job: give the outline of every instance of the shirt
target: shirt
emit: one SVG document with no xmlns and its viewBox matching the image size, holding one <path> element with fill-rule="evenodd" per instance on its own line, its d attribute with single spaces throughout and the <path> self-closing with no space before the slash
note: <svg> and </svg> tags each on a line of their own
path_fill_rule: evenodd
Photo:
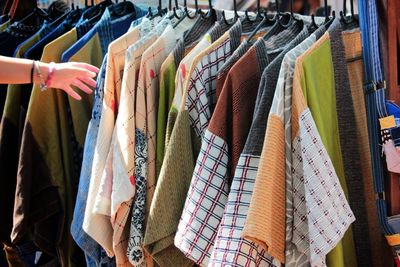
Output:
<svg viewBox="0 0 400 267">
<path fill-rule="evenodd" d="M 320 137 L 304 97 L 297 91 L 300 83 L 296 76 L 302 72 L 296 69 L 301 59 L 297 59 L 296 65 L 295 76 L 293 83 L 291 146 L 291 156 L 292 166 L 291 170 L 293 194 L 293 207 L 295 207 L 293 217 L 293 234 L 292 241 L 304 255 L 310 254 L 309 258 L 312 266 L 324 266 L 326 254 L 339 242 L 350 225 L 354 221 L 354 217 L 347 202 L 343 191 L 340 186 L 335 170 Z M 285 221 L 285 212 L 282 208 L 285 201 L 285 150 L 285 135 L 284 110 L 288 108 L 283 106 L 285 97 L 283 89 L 275 92 L 274 100 L 268 120 L 268 124 L 258 173 L 251 203 L 243 234 L 245 238 L 249 238 L 264 246 L 272 255 L 284 260 L 284 235 L 276 236 L 277 230 L 265 224 L 273 212 L 275 219 L 278 211 L 280 215 L 279 220 Z M 272 203 L 266 207 L 265 203 Z M 339 211 L 340 206 L 343 210 Z M 309 231 L 307 239 L 307 230 Z"/>
<path fill-rule="evenodd" d="M 131 253 L 138 249 L 138 239 L 139 241 L 139 247 L 143 246 L 144 231 L 132 231 L 132 228 L 140 229 L 144 229 L 145 225 L 140 227 L 140 213 L 145 219 L 148 216 L 156 184 L 156 134 L 156 126 L 157 110 L 159 87 L 159 72 L 163 62 L 176 45 L 177 40 L 183 35 L 184 31 L 190 28 L 195 21 L 187 18 L 174 29 L 171 25 L 167 26 L 163 33 L 143 54 L 140 67 L 138 85 L 136 91 L 135 130 L 136 145 L 135 150 L 135 174 L 136 184 L 139 185 L 133 207 L 130 241 L 128 252 L 131 255 L 130 260 L 136 264 L 140 264 L 135 255 Z M 144 202 L 146 209 L 143 215 L 143 206 Z"/>
<path fill-rule="evenodd" d="M 103 39 L 113 37 L 109 35 L 111 30 L 115 35 L 120 36 L 125 33 L 128 29 L 132 21 L 145 15 L 146 13 L 142 10 L 134 5 L 130 2 L 121 2 L 121 3 L 107 7 L 102 16 L 99 22 L 86 34 L 77 42 L 67 50 L 63 54 L 62 58 L 62 62 L 68 62 L 75 53 L 91 43 L 100 46 L 102 53 L 105 54 L 108 48 L 108 42 L 102 42 Z M 126 14 L 126 10 L 133 11 Z M 118 15 L 118 14 L 122 13 L 122 16 Z"/>
<path fill-rule="evenodd" d="M 190 128 L 189 124 L 185 124 L 185 118 L 183 122 L 176 131 L 173 136 L 174 140 L 171 139 L 171 148 L 166 150 L 166 156 L 158 180 L 152 203 L 150 209 L 151 211 L 147 219 L 146 232 L 144 243 L 146 250 L 153 254 L 154 259 L 161 265 L 171 266 L 175 265 L 184 266 L 190 266 L 194 263 L 189 259 L 178 249 L 174 245 L 174 238 L 182 210 L 187 191 L 189 179 L 184 177 L 191 177 L 193 170 L 193 159 L 190 142 Z M 210 29 L 210 32 L 203 38 L 204 42 L 211 42 L 211 37 L 206 37 L 214 31 Z M 167 127 L 166 130 L 168 136 L 173 131 Z M 213 28 L 222 27 L 218 22 Z M 167 124 L 172 125 L 169 115 Z M 190 167 L 182 169 L 180 164 Z M 160 220 L 164 222 L 162 228 L 160 228 Z M 219 35 L 216 33 L 211 35 L 215 37 Z M 201 46 L 201 40 L 197 46 Z M 193 48 L 189 54 L 193 52 L 195 48 Z M 172 82 L 175 82 L 175 75 Z M 186 142 L 181 145 L 182 141 Z"/>
<path fill-rule="evenodd" d="M 308 56 L 303 63 L 304 71 L 308 71 L 313 68 L 313 76 L 308 75 L 306 80 L 305 75 L 302 78 L 305 85 L 302 88 L 305 95 L 324 144 L 332 161 L 344 192 L 348 199 L 348 189 L 344 172 L 343 155 L 341 152 L 340 136 L 337 111 L 334 72 L 332 57 L 332 51 L 330 37 L 322 47 Z M 327 264 L 331 266 L 354 266 L 356 263 L 354 240 L 351 226 L 348 231 L 344 236 L 343 241 L 328 255 Z M 325 65 L 326 63 L 328 68 L 315 71 L 313 65 L 315 61 L 319 62 L 322 60 Z M 328 34 L 338 30 L 340 23 L 337 18 L 328 29 Z M 319 88 L 325 88 L 323 91 Z"/>
<path fill-rule="evenodd" d="M 25 88 L 21 85 L 13 84 L 9 84 L 6 93 L 6 97 L 4 107 L 4 112 L 1 120 L 0 135 L 0 167 L 2 171 L 3 185 L 0 189 L 1 191 L 1 199 L 0 203 L 3 216 L 1 216 L 1 230 L 0 239 L 4 242 L 10 243 L 10 235 L 12 228 L 13 221 L 12 223 L 14 204 L 16 180 L 15 179 L 17 172 L 19 153 L 20 133 L 22 130 L 25 114 L 29 101 L 30 92 L 29 88 Z M 38 41 L 42 35 L 44 27 L 43 29 L 17 47 L 14 57 L 21 58 L 26 50 Z"/>
<path fill-rule="evenodd" d="M 83 154 L 82 167 L 80 175 L 79 184 L 72 222 L 71 225 L 71 234 L 75 241 L 82 249 L 85 252 L 87 261 L 87 266 L 115 266 L 115 260 L 108 258 L 106 254 L 98 243 L 85 232 L 82 227 L 85 211 L 87 199 L 87 192 L 89 188 L 94 149 L 96 142 L 101 115 L 101 110 L 104 91 L 104 84 L 106 68 L 106 56 L 101 66 L 97 79 L 97 85 L 94 94 L 94 100 L 91 118 L 89 122 L 85 140 L 85 144 Z"/>
<path fill-rule="evenodd" d="M 236 166 L 232 184 L 230 187 L 228 198 L 216 239 L 210 262 L 216 265 L 276 266 L 280 266 L 280 262 L 272 257 L 261 247 L 254 243 L 244 239 L 241 236 L 252 194 L 262 147 L 262 141 L 264 137 L 267 119 L 278 76 L 278 71 L 284 56 L 289 50 L 306 38 L 308 31 L 305 29 L 294 38 L 291 34 L 281 34 L 288 39 L 281 42 L 284 44 L 289 40 L 293 40 L 284 46 L 281 44 L 276 46 L 284 49 L 266 68 L 262 75 L 257 97 L 254 114 L 246 141 Z"/>
<path fill-rule="evenodd" d="M 188 116 L 182 117 L 185 119 L 189 118 L 192 134 L 191 140 L 193 147 L 188 151 L 193 150 L 192 155 L 198 155 L 200 148 L 202 138 L 209 123 L 216 101 L 216 81 L 218 69 L 226 62 L 239 45 L 240 39 L 242 32 L 242 25 L 239 20 L 234 26 L 206 50 L 202 52 L 195 58 L 190 71 L 191 75 L 187 88 L 184 92 L 183 100 L 180 113 L 188 113 Z M 175 237 L 175 246 L 179 248 L 186 256 L 198 264 L 207 265 L 212 247 L 208 241 L 212 242 L 214 238 L 208 228 L 204 223 L 200 230 L 197 228 L 198 222 L 196 217 L 197 213 L 192 213 L 198 209 L 192 209 L 192 202 L 192 193 L 199 192 L 191 187 L 189 189 L 187 197 Z M 189 181 L 188 177 L 182 177 L 184 180 Z M 181 167 L 180 170 L 188 167 L 193 168 L 190 166 Z M 206 239 L 202 236 L 208 235 Z M 218 205 L 217 209 L 222 209 Z M 200 213 L 204 209 L 199 209 Z M 219 213 L 219 210 L 214 211 Z"/>
<path fill-rule="evenodd" d="M 109 217 L 99 214 L 93 212 L 97 194 L 98 194 L 100 183 L 109 149 L 109 143 L 106 138 L 112 135 L 114 121 L 110 124 L 105 123 L 114 120 L 114 110 L 111 111 L 105 108 L 104 104 L 102 108 L 99 128 L 96 145 L 94 151 L 92 169 L 85 213 L 82 227 L 87 233 L 103 247 L 109 256 L 113 256 L 115 252 L 113 246 L 112 238 L 114 233 Z M 89 49 L 91 50 L 92 55 L 98 55 L 85 62 L 95 59 L 102 59 L 104 55 L 102 47 L 107 46 L 115 39 L 119 37 L 118 33 L 114 32 L 110 21 L 106 18 L 109 16 L 105 12 L 105 19 L 100 21 L 98 24 L 101 29 L 102 34 L 96 35 L 80 50 L 76 53 L 78 54 Z M 108 56 L 104 93 L 103 103 L 110 103 L 109 100 L 114 93 L 114 81 L 118 81 L 118 77 L 120 77 L 121 65 L 120 57 L 117 62 L 109 57 L 114 57 L 113 51 Z"/>
<path fill-rule="evenodd" d="M 83 95 L 79 104 L 70 102 L 66 95 L 61 90 L 48 90 L 41 92 L 39 86 L 35 85 L 30 100 L 23 132 L 18 170 L 14 214 L 14 223 L 11 237 L 12 241 L 17 243 L 27 234 L 30 229 L 34 229 L 33 241 L 38 245 L 39 249 L 65 264 L 73 265 L 71 260 L 77 251 L 74 242 L 69 234 L 68 225 L 72 218 L 72 209 L 75 198 L 74 187 L 78 182 L 74 168 L 74 157 L 72 147 L 77 146 L 78 148 L 83 146 L 88 121 L 88 117 L 79 105 L 87 105 L 89 96 Z M 41 61 L 46 62 L 60 62 L 61 52 L 72 44 L 76 39 L 76 30 L 71 31 L 52 42 L 45 47 Z"/>
<path fill-rule="evenodd" d="M 213 19 L 204 19 L 200 16 L 192 28 L 188 30 L 182 38 L 178 42 L 172 52 L 168 55 L 167 59 L 163 62 L 160 72 L 160 90 L 158 103 L 157 126 L 156 170 L 157 177 L 159 174 L 164 156 L 165 146 L 165 138 L 168 115 L 168 112 L 172 104 L 173 97 L 175 92 L 175 81 L 176 71 L 181 61 L 194 47 L 214 24 Z"/>
<path fill-rule="evenodd" d="M 114 188 L 112 189 L 114 193 L 111 196 L 111 221 L 114 230 L 113 235 L 113 245 L 115 253 L 118 253 L 117 258 L 120 263 L 130 265 L 127 255 L 127 251 L 129 235 L 129 225 L 128 221 L 131 209 L 133 194 L 130 198 L 129 192 L 117 187 L 121 184 L 129 183 L 129 187 L 135 188 L 135 183 L 127 175 L 128 171 L 133 171 L 134 165 L 134 143 L 130 142 L 125 147 L 121 146 L 126 139 L 134 133 L 134 122 L 135 94 L 135 90 L 137 82 L 137 76 L 139 69 L 141 57 L 147 46 L 151 44 L 163 31 L 170 21 L 163 20 L 150 32 L 154 23 L 144 18 L 142 22 L 139 26 L 143 32 L 143 36 L 136 42 L 128 47 L 125 57 L 125 62 L 120 94 L 121 96 L 120 100 L 115 98 L 118 94 L 114 92 L 108 95 L 106 104 L 107 112 L 113 112 L 114 114 L 108 118 L 103 122 L 108 124 L 112 130 L 114 126 L 114 122 L 109 119 L 116 116 L 116 126 L 113 133 L 108 132 L 103 138 L 113 138 L 113 141 L 109 145 L 113 152 L 113 157 L 117 159 L 123 157 L 129 161 L 121 161 L 115 160 L 111 162 L 113 171 L 113 175 L 106 177 L 112 180 L 106 183 L 107 179 L 102 179 L 102 184 L 111 183 Z M 118 107 L 119 111 L 118 116 L 114 113 L 116 111 L 116 103 L 120 103 Z M 106 147 L 103 148 L 103 153 L 107 153 Z M 118 189 L 121 193 L 121 198 L 118 194 Z M 126 198 L 125 202 L 120 202 Z M 104 145 L 108 144 L 109 140 Z"/>
</svg>

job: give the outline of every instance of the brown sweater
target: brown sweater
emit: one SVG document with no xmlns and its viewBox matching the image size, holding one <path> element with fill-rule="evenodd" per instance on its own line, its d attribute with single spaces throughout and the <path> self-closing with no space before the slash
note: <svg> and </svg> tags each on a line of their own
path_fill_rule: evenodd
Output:
<svg viewBox="0 0 400 267">
<path fill-rule="evenodd" d="M 229 183 L 231 182 L 241 152 L 246 141 L 249 129 L 251 125 L 255 102 L 257 96 L 258 88 L 262 72 L 267 64 L 266 49 L 263 40 L 259 40 L 248 52 L 235 63 L 228 73 L 222 90 L 218 99 L 217 105 L 209 126 L 209 131 L 225 140 L 228 146 L 228 152 L 229 158 L 228 169 Z M 262 54 L 258 59 L 257 51 Z M 223 79 L 224 75 L 220 77 Z"/>
</svg>

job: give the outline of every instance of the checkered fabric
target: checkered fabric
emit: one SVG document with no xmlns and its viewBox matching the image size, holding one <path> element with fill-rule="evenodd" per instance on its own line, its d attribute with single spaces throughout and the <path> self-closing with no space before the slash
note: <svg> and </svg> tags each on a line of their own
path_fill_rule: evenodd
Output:
<svg viewBox="0 0 400 267">
<path fill-rule="evenodd" d="M 213 242 L 215 239 L 218 226 L 225 206 L 220 203 L 226 203 L 227 199 L 228 185 L 226 181 L 228 154 L 226 141 L 206 130 L 203 140 L 201 149 L 196 164 L 196 166 L 188 193 L 184 209 L 175 239 L 175 244 L 190 258 L 198 264 L 203 266 L 207 265 L 213 248 Z M 213 179 L 208 179 L 208 177 L 213 177 Z"/>
<path fill-rule="evenodd" d="M 209 49 L 198 56 L 189 81 L 185 109 L 189 114 L 190 123 L 198 138 L 204 137 L 201 150 L 199 154 L 188 195 L 175 238 L 175 245 L 190 259 L 201 265 L 207 265 L 212 251 L 212 247 L 224 207 L 221 203 L 226 203 L 228 186 L 226 180 L 228 156 L 227 151 L 227 144 L 219 137 L 206 130 L 212 115 L 216 100 L 216 82 L 218 71 L 237 47 L 236 43 L 241 34 L 241 26 L 240 21 L 226 34 Z M 215 181 L 210 184 L 211 179 L 205 180 L 211 176 L 215 176 Z M 209 168 L 213 161 L 215 170 Z M 204 207 L 211 207 L 208 212 Z M 208 184 L 209 190 L 203 187 Z"/>
<path fill-rule="evenodd" d="M 242 232 L 250 203 L 256 175 L 258 168 L 260 156 L 242 154 L 238 162 L 232 184 L 224 214 L 219 228 L 214 249 L 211 256 L 209 266 L 244 266 L 248 267 L 253 266 L 267 267 L 272 266 L 280 266 L 281 264 L 275 260 L 260 246 L 241 237 Z"/>
<path fill-rule="evenodd" d="M 230 39 L 228 38 L 222 43 L 211 53 L 207 56 L 202 58 L 195 68 L 188 88 L 188 96 L 186 100 L 186 107 L 190 115 L 191 124 L 198 136 L 201 137 L 207 127 L 213 111 L 216 101 L 216 82 L 218 71 L 221 67 L 232 54 Z M 210 90 L 211 87 L 215 90 Z"/>
<path fill-rule="evenodd" d="M 309 109 L 306 109 L 301 115 L 299 123 L 300 129 L 299 136 L 295 138 L 293 145 L 293 170 L 302 170 L 303 173 L 293 171 L 294 197 L 294 234 L 293 239 L 295 244 L 305 242 L 310 243 L 310 262 L 312 266 L 326 266 L 325 258 L 329 251 L 331 251 L 342 238 L 348 228 L 356 220 L 346 199 L 332 163 L 319 135 L 318 131 Z M 308 222 L 309 239 L 301 233 L 301 229 L 296 227 L 296 221 L 301 221 L 307 218 Z M 302 201 L 306 201 L 307 212 L 303 214 L 298 212 L 296 208 Z M 299 183 L 304 183 L 304 197 L 301 190 L 297 190 Z"/>
</svg>

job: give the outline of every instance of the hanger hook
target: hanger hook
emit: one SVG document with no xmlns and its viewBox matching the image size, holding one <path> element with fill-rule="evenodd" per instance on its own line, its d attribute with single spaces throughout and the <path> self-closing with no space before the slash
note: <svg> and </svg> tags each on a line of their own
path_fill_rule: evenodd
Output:
<svg viewBox="0 0 400 267">
<path fill-rule="evenodd" d="M 326 23 L 329 19 L 328 9 L 328 5 L 327 0 L 324 0 L 324 4 L 325 18 Z"/>
<path fill-rule="evenodd" d="M 196 17 L 196 13 L 193 17 L 189 15 L 189 11 L 187 7 L 187 0 L 184 0 L 184 8 L 185 14 L 189 19 L 193 19 Z"/>
</svg>

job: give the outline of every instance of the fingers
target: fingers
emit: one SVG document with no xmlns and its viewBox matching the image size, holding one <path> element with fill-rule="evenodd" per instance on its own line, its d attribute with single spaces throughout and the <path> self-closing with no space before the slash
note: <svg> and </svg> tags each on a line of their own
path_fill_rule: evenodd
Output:
<svg viewBox="0 0 400 267">
<path fill-rule="evenodd" d="M 91 78 L 83 77 L 79 79 L 79 80 L 83 82 L 89 86 L 93 88 L 97 87 L 96 86 L 96 81 Z"/>
<path fill-rule="evenodd" d="M 91 94 L 92 92 L 92 90 L 85 84 L 80 80 L 76 80 L 71 84 L 77 87 L 81 90 L 88 94 Z"/>
<path fill-rule="evenodd" d="M 81 96 L 77 93 L 69 86 L 66 87 L 62 89 L 69 95 L 76 100 L 81 100 Z"/>
<path fill-rule="evenodd" d="M 80 62 L 73 62 L 72 65 L 78 68 L 84 69 L 94 73 L 97 74 L 99 72 L 99 68 L 96 67 L 92 65 L 86 63 Z M 96 75 L 92 76 L 93 77 Z"/>
</svg>

